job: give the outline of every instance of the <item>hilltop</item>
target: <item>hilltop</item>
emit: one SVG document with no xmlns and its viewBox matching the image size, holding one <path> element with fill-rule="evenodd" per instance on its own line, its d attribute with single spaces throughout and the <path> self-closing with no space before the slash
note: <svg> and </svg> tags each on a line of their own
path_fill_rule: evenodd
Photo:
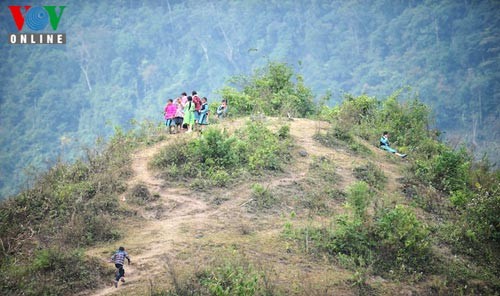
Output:
<svg viewBox="0 0 500 296">
<path fill-rule="evenodd" d="M 194 190 L 179 184 L 174 180 L 163 180 L 159 172 L 148 166 L 165 146 L 175 150 L 175 143 L 191 135 L 174 135 L 163 141 L 132 153 L 132 175 L 128 182 L 128 190 L 122 194 L 121 202 L 136 209 L 139 217 L 127 222 L 125 238 L 110 245 L 99 246 L 88 251 L 89 255 L 105 259 L 118 244 L 127 246 L 135 264 L 127 267 L 127 283 L 118 289 L 109 286 L 89 295 L 145 295 L 158 289 L 175 289 L 175 281 L 184 280 L 185 274 L 193 274 L 220 262 L 222 257 L 242 256 L 247 263 L 267 273 L 272 285 L 288 294 L 325 293 L 357 294 L 357 289 L 352 288 L 352 272 L 323 258 L 315 258 L 315 254 L 302 253 L 301 247 L 288 241 L 282 234 L 284 225 L 290 221 L 297 225 L 325 224 L 330 216 L 344 213 L 345 191 L 358 180 L 355 175 L 356 169 L 370 163 L 387 178 L 386 189 L 392 193 L 402 189 L 398 181 L 406 164 L 398 159 L 392 159 L 382 151 L 368 143 L 364 143 L 373 154 L 369 159 L 355 155 L 344 149 L 334 149 L 326 147 L 314 140 L 313 135 L 328 130 L 328 123 L 304 119 L 295 119 L 291 121 L 268 119 L 265 124 L 272 128 L 284 124 L 289 124 L 294 146 L 291 152 L 293 160 L 281 173 L 250 178 L 228 187 Z M 306 201 L 294 200 L 297 195 L 320 193 L 322 188 L 310 188 L 304 193 L 298 186 L 312 182 L 311 178 L 316 178 L 314 166 L 318 161 L 328 161 L 332 168 L 327 168 L 335 179 L 320 184 L 338 192 L 338 197 L 310 200 L 311 206 L 297 206 Z M 271 209 L 264 209 L 249 205 L 256 197 L 251 187 L 257 182 L 275 196 L 282 196 Z M 400 287 L 378 277 L 369 277 L 368 283 L 380 286 L 381 292 L 395 294 Z M 137 208 L 128 198 L 140 187 L 143 194 L 139 196 L 156 195 L 155 200 Z M 243 120 L 223 122 L 218 128 L 229 128 L 242 124 Z M 419 289 L 406 286 L 407 291 L 419 291 Z M 400 199 L 393 199 L 394 203 L 407 203 Z"/>
</svg>

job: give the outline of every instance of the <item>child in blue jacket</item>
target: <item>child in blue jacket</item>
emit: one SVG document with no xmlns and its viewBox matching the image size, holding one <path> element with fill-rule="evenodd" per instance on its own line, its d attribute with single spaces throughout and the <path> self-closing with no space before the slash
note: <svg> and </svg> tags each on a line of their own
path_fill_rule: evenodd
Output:
<svg viewBox="0 0 500 296">
<path fill-rule="evenodd" d="M 389 152 L 397 155 L 403 158 L 404 158 L 408 155 L 407 154 L 403 154 L 396 152 L 398 151 L 389 146 L 391 145 L 390 144 L 388 138 L 389 138 L 389 134 L 386 130 L 385 132 L 384 130 L 383 135 L 380 139 L 380 148 Z"/>
</svg>

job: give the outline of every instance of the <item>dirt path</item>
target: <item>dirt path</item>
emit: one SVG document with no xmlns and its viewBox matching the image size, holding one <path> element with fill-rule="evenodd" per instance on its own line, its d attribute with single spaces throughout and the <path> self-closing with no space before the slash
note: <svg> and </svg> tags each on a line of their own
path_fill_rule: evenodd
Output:
<svg viewBox="0 0 500 296">
<path fill-rule="evenodd" d="M 167 140 L 156 144 L 148 148 L 135 152 L 132 158 L 133 177 L 127 183 L 129 190 L 120 197 L 123 202 L 127 201 L 126 196 L 135 185 L 142 184 L 151 192 L 160 196 L 158 203 L 168 209 L 160 221 L 142 210 L 138 211 L 146 220 L 138 223 L 138 225 L 132 225 L 127 233 L 126 238 L 118 243 L 125 246 L 131 255 L 132 259 L 132 265 L 126 265 L 126 283 L 120 285 L 129 290 L 138 284 L 143 284 L 143 280 L 147 282 L 149 275 L 160 271 L 159 267 L 155 265 L 155 260 L 170 249 L 175 241 L 179 241 L 179 229 L 184 225 L 202 225 L 204 220 L 208 219 L 208 211 L 209 207 L 204 201 L 197 198 L 195 194 L 186 189 L 178 188 L 164 188 L 164 181 L 148 168 L 149 161 L 164 147 L 172 141 Z M 95 292 L 91 295 L 110 295 L 118 293 L 121 289 L 116 289 L 111 282 L 108 286 Z M 94 255 L 99 255 L 105 253 L 103 249 L 98 248 L 88 252 Z"/>
<path fill-rule="evenodd" d="M 219 194 L 226 198 L 222 204 L 217 206 L 209 202 L 205 193 L 194 192 L 186 188 L 167 187 L 164 180 L 148 167 L 149 162 L 162 149 L 178 138 L 196 136 L 184 134 L 174 136 L 169 139 L 134 153 L 132 159 L 133 176 L 128 182 L 128 191 L 121 196 L 122 202 L 128 203 L 127 196 L 138 183 L 144 186 L 153 194 L 159 195 L 156 205 L 163 209 L 161 215 L 154 215 L 144 207 L 137 210 L 142 219 L 136 219 L 128 225 L 125 238 L 109 246 L 100 246 L 88 251 L 89 255 L 101 258 L 107 258 L 110 251 L 120 245 L 125 246 L 132 258 L 132 265 L 126 267 L 126 283 L 120 284 L 117 290 L 112 284 L 112 278 L 106 287 L 92 292 L 93 296 L 112 295 L 142 295 L 147 291 L 150 280 L 166 273 L 164 258 L 173 254 L 186 254 L 191 257 L 188 261 L 198 256 L 196 248 L 200 248 L 204 244 L 220 245 L 234 239 L 234 231 L 239 227 L 260 227 L 265 236 L 274 235 L 279 229 L 276 225 L 280 217 L 259 217 L 259 225 L 253 225 L 256 217 L 246 211 L 242 206 L 249 198 L 248 183 L 235 188 L 221 190 L 214 189 L 210 194 Z M 285 175 L 268 181 L 273 184 L 290 183 L 305 177 L 314 156 L 327 156 L 333 160 L 342 179 L 341 187 L 346 187 L 355 180 L 352 174 L 353 164 L 361 160 L 346 153 L 325 147 L 312 138 L 315 133 L 326 128 L 328 124 L 304 119 L 296 119 L 290 122 L 290 133 L 294 138 L 298 150 L 305 150 L 309 156 L 296 158 L 293 169 Z M 218 237 L 218 241 L 212 241 L 212 237 Z M 209 245 L 206 252 L 211 250 Z"/>
</svg>

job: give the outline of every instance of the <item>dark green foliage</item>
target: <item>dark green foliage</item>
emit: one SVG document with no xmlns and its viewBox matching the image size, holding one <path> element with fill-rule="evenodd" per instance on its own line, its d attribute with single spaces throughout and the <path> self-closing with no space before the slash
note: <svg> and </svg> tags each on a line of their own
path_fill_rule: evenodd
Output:
<svg viewBox="0 0 500 296">
<path fill-rule="evenodd" d="M 364 221 L 366 220 L 366 211 L 373 197 L 373 193 L 371 192 L 369 187 L 367 183 L 361 181 L 355 183 L 348 188 L 347 197 L 347 204 L 352 208 L 354 216 Z"/>
<path fill-rule="evenodd" d="M 390 141 L 400 152 L 407 152 L 413 161 L 408 171 L 405 183 L 406 194 L 425 209 L 431 212 L 454 218 L 451 242 L 461 252 L 469 253 L 470 245 L 475 250 L 481 250 L 474 255 L 490 253 L 498 244 L 500 224 L 496 213 L 499 209 L 498 178 L 498 171 L 494 171 L 486 161 L 475 165 L 470 153 L 464 147 L 454 150 L 437 140 L 439 132 L 431 129 L 432 125 L 429 108 L 414 98 L 400 104 L 396 98 L 402 94 L 397 93 L 380 103 L 376 103 L 366 97 L 348 98 L 343 104 L 324 114 L 329 114 L 333 127 L 326 135 L 317 137 L 321 142 L 331 146 L 338 145 L 339 141 L 351 141 L 357 137 L 367 139 L 378 145 L 378 139 L 384 130 L 388 130 L 391 135 Z M 370 183 L 375 188 L 382 189 L 384 177 L 373 168 L 359 167 L 354 170 L 355 176 Z M 454 211 L 450 213 L 445 199 L 450 201 Z M 407 265 L 402 259 L 396 259 Z M 414 261 L 415 265 L 422 264 Z M 348 122 L 342 126 L 341 122 Z M 394 250 L 386 253 L 392 254 Z"/>
<path fill-rule="evenodd" d="M 500 221 L 497 214 L 500 207 L 500 198 L 499 190 L 500 178 L 498 170 L 493 170 L 487 162 L 483 161 L 474 165 L 471 156 L 464 148 L 454 151 L 446 147 L 442 152 L 429 159 L 416 162 L 415 177 L 430 184 L 447 195 L 451 204 L 458 213 L 458 220 L 455 224 L 456 230 L 452 232 L 461 234 L 453 239 L 454 243 L 467 253 L 467 244 L 476 245 L 474 249 L 482 249 L 491 242 L 494 249 L 500 242 Z"/>
<path fill-rule="evenodd" d="M 284 63 L 278 63 L 270 62 L 266 68 L 256 70 L 252 77 L 243 77 L 241 76 L 233 78 L 232 82 L 237 84 L 243 89 L 239 92 L 233 88 L 227 87 L 221 90 L 222 97 L 228 101 L 231 107 L 233 114 L 245 115 L 255 113 L 260 113 L 273 116 L 285 116 L 304 117 L 313 113 L 315 108 L 313 101 L 313 96 L 311 90 L 305 86 L 302 76 L 298 75 L 294 75 L 293 69 Z"/>
<path fill-rule="evenodd" d="M 375 230 L 378 240 L 379 255 L 381 258 L 380 263 L 388 267 L 387 270 L 392 266 L 396 266 L 407 269 L 406 272 L 413 272 L 415 268 L 424 268 L 429 261 L 431 241 L 429 237 L 430 233 L 426 225 L 419 221 L 411 209 L 398 205 L 393 209 L 387 210 L 382 213 L 375 223 Z"/>
<path fill-rule="evenodd" d="M 410 153 L 412 157 L 427 159 L 445 147 L 437 141 L 436 132 L 429 130 L 432 126 L 429 108 L 415 98 L 403 103 L 398 102 L 398 96 L 402 95 L 401 91 L 395 93 L 385 100 L 379 101 L 374 98 L 363 95 L 358 97 L 347 95 L 341 105 L 333 108 L 329 111 L 324 111 L 323 119 L 332 122 L 332 128 L 324 135 L 315 135 L 316 140 L 329 147 L 346 146 L 351 150 L 367 156 L 372 155 L 371 151 L 362 144 L 358 138 L 366 140 L 378 147 L 383 131 L 389 131 L 391 136 L 390 141 L 392 146 L 402 153 Z"/>
<path fill-rule="evenodd" d="M 175 144 L 175 150 L 170 146 L 165 148 L 153 161 L 152 165 L 162 170 L 166 177 L 176 180 L 180 177 L 196 181 L 192 185 L 202 188 L 208 186 L 226 186 L 243 173 L 261 174 L 265 171 L 281 171 L 290 158 L 290 151 L 291 139 L 287 128 L 280 128 L 277 133 L 273 133 L 261 123 L 247 123 L 247 125 L 231 134 L 216 128 L 206 129 L 201 137 L 189 141 Z"/>
<path fill-rule="evenodd" d="M 343 101 L 341 105 L 334 109 L 335 117 L 329 118 L 331 120 L 334 118 L 339 124 L 339 125 L 347 128 L 355 126 L 360 125 L 365 122 L 369 122 L 372 120 L 373 116 L 377 110 L 379 103 L 376 98 L 363 95 L 356 97 L 349 94 L 346 94 Z"/>
<path fill-rule="evenodd" d="M 359 182 L 350 187 L 346 198 L 350 208 L 353 209 L 353 216 L 346 215 L 338 216 L 331 225 L 324 227 L 317 228 L 313 227 L 307 227 L 303 229 L 292 229 L 291 225 L 287 226 L 284 233 L 287 236 L 305 242 L 307 251 L 316 249 L 321 252 L 325 252 L 333 256 L 339 253 L 348 255 L 365 257 L 370 256 L 372 243 L 369 239 L 369 234 L 367 225 L 365 224 L 366 210 L 371 197 L 366 183 Z"/>
<path fill-rule="evenodd" d="M 498 214 L 500 207 L 500 171 L 491 171 L 489 164 L 483 161 L 475 167 L 468 173 L 469 179 L 467 186 L 463 191 L 459 190 L 452 193 L 450 199 L 452 203 L 458 211 L 460 216 L 459 223 L 456 224 L 456 233 L 463 237 L 456 239 L 457 245 L 473 245 L 475 249 L 483 249 L 489 242 L 493 243 L 492 247 L 500 245 L 500 218 Z M 488 251 L 484 249 L 482 252 Z"/>
<path fill-rule="evenodd" d="M 434 147 L 429 147 L 424 142 L 435 139 L 437 135 L 431 129 L 433 125 L 430 108 L 416 97 L 408 98 L 405 102 L 401 102 L 397 99 L 405 94 L 402 90 L 393 94 L 381 103 L 381 108 L 375 119 L 379 131 L 376 136 L 380 137 L 383 131 L 389 131 L 391 135 L 391 143 L 396 143 L 399 150 L 402 150 L 402 152 L 411 151 L 412 155 L 418 154 L 424 157 L 432 155 L 436 151 Z"/>
<path fill-rule="evenodd" d="M 434 156 L 430 161 L 421 161 L 417 162 L 416 174 L 421 177 L 424 181 L 428 181 L 439 190 L 448 193 L 461 190 L 462 191 L 466 189 L 469 179 L 471 161 L 471 157 L 467 151 L 463 148 L 456 151 L 447 148 L 439 154 Z"/>
</svg>

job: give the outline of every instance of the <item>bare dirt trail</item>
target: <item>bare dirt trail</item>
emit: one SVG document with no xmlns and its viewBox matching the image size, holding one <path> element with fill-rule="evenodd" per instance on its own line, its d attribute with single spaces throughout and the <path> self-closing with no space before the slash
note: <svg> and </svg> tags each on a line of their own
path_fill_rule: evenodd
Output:
<svg viewBox="0 0 500 296">
<path fill-rule="evenodd" d="M 110 251 L 121 245 L 125 246 L 132 259 L 132 265 L 126 265 L 126 283 L 120 283 L 118 289 L 113 286 L 111 278 L 106 287 L 93 291 L 90 295 L 98 296 L 109 295 L 143 295 L 148 291 L 149 281 L 166 273 L 164 258 L 176 254 L 186 254 L 193 261 L 200 256 L 195 249 L 204 244 L 222 244 L 233 239 L 235 229 L 244 225 L 262 228 L 263 235 L 274 235 L 278 228 L 274 226 L 280 217 L 259 217 L 259 225 L 251 225 L 256 218 L 242 206 L 249 198 L 249 185 L 247 184 L 221 190 L 214 189 L 208 193 L 196 192 L 184 187 L 168 187 L 158 173 L 152 170 L 148 166 L 153 157 L 177 138 L 196 136 L 184 134 L 173 136 L 166 140 L 136 152 L 132 157 L 132 166 L 133 174 L 128 183 L 128 190 L 121 197 L 121 201 L 128 204 L 127 198 L 134 187 L 139 184 L 144 186 L 153 194 L 158 194 L 159 198 L 155 203 L 166 209 L 159 218 L 144 208 L 138 207 L 137 212 L 141 219 L 136 219 L 129 224 L 123 239 L 110 245 L 97 247 L 88 251 L 89 255 L 100 258 L 108 258 Z M 306 175 L 314 157 L 325 156 L 331 158 L 342 177 L 340 186 L 344 188 L 355 181 L 352 172 L 353 165 L 362 160 L 346 153 L 323 146 L 313 139 L 314 134 L 328 127 L 328 124 L 305 119 L 296 119 L 290 122 L 290 132 L 293 137 L 298 150 L 306 150 L 308 157 L 297 156 L 291 169 L 286 174 L 269 180 L 270 184 L 287 183 L 298 181 Z M 206 194 L 219 194 L 225 198 L 221 205 L 215 205 L 206 198 Z M 235 123 L 229 123 L 229 129 L 234 128 Z M 213 237 L 219 237 L 217 240 L 213 241 Z"/>
<path fill-rule="evenodd" d="M 113 286 L 111 280 L 108 286 L 95 292 L 91 295 L 110 295 L 122 293 L 124 289 L 131 290 L 138 284 L 142 286 L 151 275 L 161 271 L 162 266 L 157 266 L 155 262 L 159 256 L 169 251 L 173 246 L 175 241 L 179 242 L 179 230 L 184 225 L 203 225 L 203 221 L 207 219 L 209 206 L 185 188 L 164 188 L 164 181 L 148 168 L 148 164 L 158 152 L 172 142 L 167 140 L 133 153 L 132 160 L 133 177 L 127 183 L 129 190 L 121 196 L 121 202 L 127 202 L 127 195 L 134 186 L 140 184 L 147 187 L 150 192 L 160 196 L 159 203 L 166 204 L 169 209 L 163 220 L 156 219 L 143 210 L 139 210 L 139 214 L 145 217 L 144 221 L 131 224 L 126 234 L 126 238 L 116 243 L 126 247 L 132 258 L 132 265 L 126 265 L 126 284 L 120 283 L 118 290 Z M 109 252 L 109 248 L 105 249 L 97 248 L 88 253 L 99 256 Z"/>
</svg>

